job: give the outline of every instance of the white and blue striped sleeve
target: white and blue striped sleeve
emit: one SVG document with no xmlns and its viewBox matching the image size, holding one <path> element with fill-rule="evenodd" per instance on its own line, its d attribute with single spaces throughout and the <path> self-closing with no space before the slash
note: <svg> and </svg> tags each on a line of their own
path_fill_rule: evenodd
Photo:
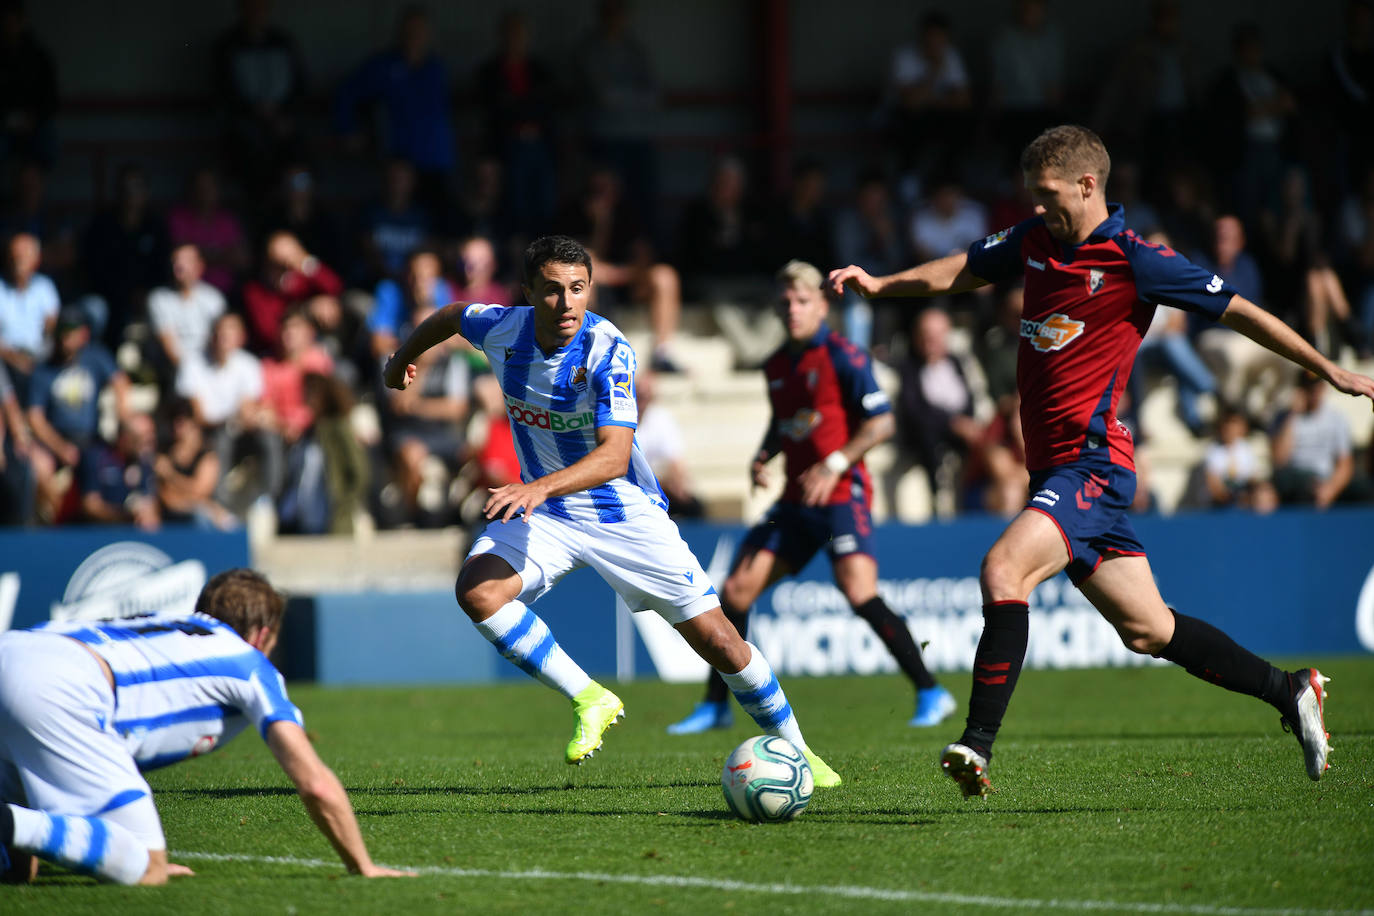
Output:
<svg viewBox="0 0 1374 916">
<path fill-rule="evenodd" d="M 288 698 L 284 678 L 265 656 L 255 650 L 251 673 L 244 684 L 241 708 L 244 714 L 256 727 L 260 735 L 266 738 L 266 730 L 271 723 L 278 721 L 290 721 L 303 727 L 303 717 L 299 710 Z"/>
<path fill-rule="evenodd" d="M 511 311 L 510 307 L 491 304 L 473 303 L 468 305 L 462 310 L 460 324 L 460 334 L 478 350 L 484 350 L 484 342 L 489 332 Z"/>
<path fill-rule="evenodd" d="M 635 379 L 637 364 L 636 356 L 629 343 L 617 337 L 606 354 L 598 363 L 593 376 L 593 384 L 596 397 L 595 426 L 622 426 L 634 429 L 638 423 L 638 413 L 635 390 Z"/>
</svg>

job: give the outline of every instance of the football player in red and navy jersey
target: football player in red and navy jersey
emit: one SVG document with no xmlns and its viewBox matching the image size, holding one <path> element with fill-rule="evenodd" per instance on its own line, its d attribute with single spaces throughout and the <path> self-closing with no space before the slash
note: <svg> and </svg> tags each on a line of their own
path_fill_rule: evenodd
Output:
<svg viewBox="0 0 1374 916">
<path fill-rule="evenodd" d="M 1024 278 L 1025 292 L 1017 370 L 1030 480 L 1030 500 L 986 554 L 981 570 L 985 625 L 977 650 L 969 711 L 963 736 L 942 752 L 941 765 L 967 796 L 987 794 L 992 745 L 1023 663 L 1028 633 L 1027 601 L 1034 586 L 1063 570 L 1118 632 L 1127 648 L 1170 660 L 1206 681 L 1262 699 L 1280 711 L 1282 724 L 1297 735 L 1310 779 L 1319 780 L 1327 766 L 1328 736 L 1323 726 L 1324 678 L 1314 667 L 1287 673 L 1249 652 L 1213 626 L 1168 607 L 1160 595 L 1144 551 L 1125 513 L 1136 486 L 1130 433 L 1115 413 L 1138 347 L 1158 302 L 1207 315 L 1323 378 L 1343 393 L 1374 398 L 1374 380 L 1335 366 L 1285 324 L 1235 292 L 1223 278 L 1194 265 L 1167 247 L 1149 244 L 1124 228 L 1122 208 L 1104 198 L 1111 161 L 1100 139 L 1085 127 L 1061 126 L 1046 131 L 1023 150 L 1021 165 L 1037 216 L 975 243 L 966 251 L 876 279 L 854 265 L 832 271 L 828 280 L 837 291 L 847 286 L 866 296 L 926 296 L 961 292 L 1007 279 Z"/>
<path fill-rule="evenodd" d="M 787 342 L 764 363 L 773 417 L 749 471 L 755 487 L 767 485 L 765 464 L 781 452 L 785 458 L 786 482 L 783 494 L 764 519 L 748 532 L 720 594 L 725 615 L 745 634 L 749 609 L 763 591 L 785 576 L 801 571 L 822 547 L 828 550 L 836 583 L 855 612 L 871 625 L 918 691 L 912 726 L 933 726 L 955 711 L 955 699 L 928 673 L 908 626 L 878 596 L 878 571 L 872 545 L 871 480 L 862 460 L 869 449 L 892 437 L 895 428 L 890 401 L 875 380 L 869 355 L 829 328 L 825 322 L 828 306 L 819 269 L 794 259 L 777 272 L 777 310 L 786 327 Z M 724 682 L 714 674 L 708 681 L 706 697 L 686 718 L 667 729 L 674 735 L 730 726 L 732 717 Z"/>
</svg>

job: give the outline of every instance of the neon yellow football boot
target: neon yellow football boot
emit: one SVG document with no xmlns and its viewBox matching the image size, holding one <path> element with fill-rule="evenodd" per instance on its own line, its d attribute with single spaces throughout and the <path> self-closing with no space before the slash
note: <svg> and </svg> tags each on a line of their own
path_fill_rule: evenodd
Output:
<svg viewBox="0 0 1374 916">
<path fill-rule="evenodd" d="M 803 749 L 803 753 L 812 771 L 815 788 L 831 788 L 840 786 L 842 782 L 840 775 L 836 772 L 817 755 L 808 749 Z"/>
<path fill-rule="evenodd" d="M 576 719 L 574 734 L 566 748 L 565 758 L 569 765 L 579 765 L 602 746 L 605 731 L 624 717 L 624 703 L 614 694 L 594 681 L 573 697 L 573 707 Z"/>
</svg>

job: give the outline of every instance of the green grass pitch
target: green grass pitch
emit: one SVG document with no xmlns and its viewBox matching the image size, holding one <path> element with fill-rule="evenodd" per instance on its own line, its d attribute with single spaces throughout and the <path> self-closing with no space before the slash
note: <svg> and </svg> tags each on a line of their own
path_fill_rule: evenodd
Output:
<svg viewBox="0 0 1374 916">
<path fill-rule="evenodd" d="M 566 703 L 533 682 L 462 688 L 292 690 L 321 754 L 348 787 L 375 860 L 423 871 L 417 879 L 370 882 L 347 877 L 259 740 L 248 734 L 214 754 L 151 775 L 174 858 L 199 874 L 156 889 L 110 887 L 48 867 L 34 887 L 0 888 L 0 911 L 9 914 L 603 912 L 909 913 L 976 908 L 993 914 L 1044 911 L 1228 914 L 1343 912 L 1374 908 L 1374 659 L 1329 660 L 1332 767 L 1320 784 L 1307 780 L 1296 740 L 1279 730 L 1277 716 L 1256 701 L 1205 686 L 1174 667 L 1024 674 L 993 764 L 994 796 L 965 802 L 936 766 L 938 753 L 960 728 L 909 729 L 910 689 L 896 677 L 792 679 L 784 684 L 811 743 L 846 779 L 842 788 L 818 791 L 800 820 L 783 825 L 748 825 L 727 814 L 718 779 L 724 756 L 757 729 L 743 715 L 729 732 L 671 739 L 663 730 L 697 698 L 698 688 L 639 681 L 618 687 L 629 712 L 594 759 L 577 769 L 561 762 L 572 719 Z M 960 697 L 967 695 L 968 674 L 944 678 Z"/>
</svg>

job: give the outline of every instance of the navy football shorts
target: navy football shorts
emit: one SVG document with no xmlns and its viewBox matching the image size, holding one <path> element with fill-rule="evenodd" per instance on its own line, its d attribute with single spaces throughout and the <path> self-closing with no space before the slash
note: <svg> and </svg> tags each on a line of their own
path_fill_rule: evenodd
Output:
<svg viewBox="0 0 1374 916">
<path fill-rule="evenodd" d="M 832 561 L 854 553 L 874 555 L 872 518 L 868 506 L 857 499 L 842 503 L 811 507 L 789 502 L 777 502 L 765 517 L 746 534 L 741 550 L 762 549 L 772 552 L 794 572 L 801 571 L 822 547 L 827 548 Z"/>
<path fill-rule="evenodd" d="M 1070 558 L 1066 571 L 1073 583 L 1078 586 L 1093 573 L 1106 555 L 1145 556 L 1145 551 L 1126 513 L 1135 495 L 1137 482 L 1135 472 L 1119 466 L 1067 464 L 1037 472 L 1030 477 L 1030 496 L 1025 508 L 1043 513 L 1054 521 L 1064 539 Z"/>
</svg>

